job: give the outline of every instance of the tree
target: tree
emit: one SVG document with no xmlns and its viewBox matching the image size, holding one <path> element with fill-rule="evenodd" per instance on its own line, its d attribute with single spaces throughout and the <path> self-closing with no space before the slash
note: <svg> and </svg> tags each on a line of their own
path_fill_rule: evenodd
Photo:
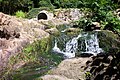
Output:
<svg viewBox="0 0 120 80">
<path fill-rule="evenodd" d="M 29 6 L 32 6 L 32 1 L 30 0 L 0 0 L 0 11 L 1 11 L 8 14 L 13 14 L 17 11 L 19 10 L 28 11 L 29 10 Z"/>
</svg>

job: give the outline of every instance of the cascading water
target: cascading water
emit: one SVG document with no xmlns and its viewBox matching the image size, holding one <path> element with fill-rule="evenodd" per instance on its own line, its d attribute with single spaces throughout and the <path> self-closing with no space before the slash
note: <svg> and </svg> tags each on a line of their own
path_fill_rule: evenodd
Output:
<svg viewBox="0 0 120 80">
<path fill-rule="evenodd" d="M 77 37 L 72 37 L 74 38 L 67 40 L 69 41 L 64 42 L 65 44 L 64 43 L 64 48 L 62 49 L 61 50 L 58 46 L 59 39 L 56 40 L 55 38 L 55 44 L 53 48 L 53 51 L 59 53 L 63 54 L 65 57 L 70 58 L 75 57 L 75 53 L 85 54 L 89 54 L 98 55 L 96 54 L 100 53 L 104 51 L 99 47 L 99 42 L 97 36 L 97 32 L 91 32 L 93 33 L 87 32 L 82 32 L 84 33 L 80 33 Z"/>
<path fill-rule="evenodd" d="M 57 43 L 56 39 L 55 41 L 55 46 L 53 47 L 53 51 L 57 53 L 64 54 L 64 57 L 70 58 L 75 57 L 75 53 L 77 48 L 77 42 L 75 38 L 71 40 L 66 43 L 66 46 L 65 51 L 59 49 L 61 48 L 58 48 Z M 74 43 L 74 41 L 75 41 L 75 42 Z"/>
<path fill-rule="evenodd" d="M 81 50 L 81 53 L 88 53 L 89 54 L 97 55 L 99 53 L 103 52 L 103 50 L 99 47 L 99 42 L 97 37 L 97 32 L 94 32 L 94 33 L 85 33 L 85 34 L 83 34 L 83 36 L 84 38 L 83 41 L 82 40 L 80 45 L 81 46 L 81 49 L 80 50 Z M 82 49 L 84 45 L 85 46 L 85 50 L 84 49 Z M 82 51 L 82 50 L 84 50 Z M 85 51 L 83 52 L 83 51 Z"/>
</svg>

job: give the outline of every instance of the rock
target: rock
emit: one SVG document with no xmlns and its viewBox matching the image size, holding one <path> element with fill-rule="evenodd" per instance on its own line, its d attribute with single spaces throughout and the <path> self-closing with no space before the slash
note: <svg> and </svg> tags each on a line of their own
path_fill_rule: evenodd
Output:
<svg viewBox="0 0 120 80">
<path fill-rule="evenodd" d="M 18 20 L 14 18 L 9 16 L 2 13 L 0 13 L 0 21 L 1 19 L 0 25 L 1 23 L 0 28 L 0 37 L 3 38 L 9 39 L 10 37 L 15 38 L 19 38 L 20 36 L 20 31 L 19 26 L 20 28 L 21 24 Z"/>
<path fill-rule="evenodd" d="M 0 66 L 0 75 L 3 71 L 4 73 L 4 70 L 6 67 L 10 57 L 13 55 L 14 55 L 21 52 L 24 47 L 28 44 L 34 42 L 34 40 L 36 40 L 46 37 L 50 36 L 49 35 L 48 33 L 38 28 L 35 28 L 38 24 L 35 24 L 37 23 L 31 25 L 31 23 L 32 23 L 34 22 L 29 22 L 29 20 L 19 19 L 15 17 L 11 16 L 1 13 L 0 14 L 0 62 L 1 60 L 0 64 L 1 68 Z M 35 27 L 33 28 L 31 27 Z"/>
<path fill-rule="evenodd" d="M 58 30 L 56 28 L 52 28 L 44 30 L 50 34 L 55 35 L 59 35 L 60 34 Z"/>
<path fill-rule="evenodd" d="M 120 17 L 120 9 L 117 9 L 115 12 L 115 13 L 119 19 Z"/>
<path fill-rule="evenodd" d="M 119 62 L 119 58 L 117 58 L 117 56 L 115 54 L 119 54 L 119 52 L 118 53 L 114 53 L 113 52 L 111 57 L 111 54 L 107 56 L 106 55 L 101 57 L 102 56 L 97 56 L 92 60 L 91 60 L 89 64 L 85 65 L 87 66 L 86 69 L 88 72 L 89 70 L 92 76 L 91 75 L 90 80 L 99 80 L 97 79 L 103 80 L 107 80 L 105 79 L 109 80 L 113 80 L 114 78 L 114 80 L 118 79 L 116 80 L 120 79 L 120 77 L 118 77 L 120 72 L 120 70 L 118 68 L 119 65 L 118 65 L 120 61 Z M 94 67 L 93 63 L 101 63 L 99 65 L 95 65 Z M 101 59 L 101 60 L 98 59 L 102 58 Z M 98 60 L 98 62 L 95 61 Z M 108 60 L 109 58 L 109 62 Z M 114 54 L 114 57 L 113 55 Z"/>
<path fill-rule="evenodd" d="M 98 66 L 94 66 L 90 69 L 90 73 L 93 73 L 94 71 L 97 67 Z"/>
<path fill-rule="evenodd" d="M 100 27 L 100 23 L 96 22 L 92 22 L 91 24 L 86 27 L 85 26 L 85 31 L 91 31 L 96 30 L 100 30 L 101 26 Z"/>
<path fill-rule="evenodd" d="M 39 20 L 39 21 L 35 19 L 36 20 L 32 19 L 31 20 L 25 19 L 19 19 L 14 16 L 10 16 L 0 12 L 0 73 L 4 72 L 5 68 L 6 70 L 7 64 L 11 56 L 18 54 L 20 54 L 23 48 L 28 44 L 33 43 L 33 42 L 41 39 L 47 37 L 49 37 L 49 33 L 51 34 L 55 34 L 59 32 L 54 28 L 52 28 L 50 29 L 49 28 L 52 26 L 67 24 L 69 24 L 71 20 L 72 21 L 70 16 L 75 14 L 68 15 L 69 11 L 69 9 L 66 13 L 66 8 L 64 11 L 63 9 L 62 15 L 63 13 L 62 17 L 64 18 L 60 19 L 56 17 L 53 18 L 53 14 L 50 14 L 44 11 L 43 13 L 43 11 L 38 14 L 38 19 L 42 19 L 46 19 L 46 15 L 47 16 L 47 20 Z M 19 64 L 19 63 L 15 65 L 16 69 L 17 67 L 19 68 L 20 66 L 18 65 L 24 65 L 23 64 Z M 71 11 L 77 12 L 77 14 L 79 14 L 79 10 L 76 9 L 75 11 L 74 9 Z M 82 16 L 77 16 L 77 18 L 73 17 L 75 21 L 77 19 L 80 19 L 78 18 Z M 45 17 L 43 17 L 41 18 L 41 15 Z M 67 15 L 66 16 L 66 17 L 63 16 Z M 1 74 L 0 76 L 1 78 Z M 48 29 L 48 30 L 45 29 Z"/>
<path fill-rule="evenodd" d="M 109 64 L 111 60 L 110 57 L 104 57 L 102 61 L 104 63 Z"/>
<path fill-rule="evenodd" d="M 62 9 L 62 10 L 60 9 L 56 9 L 55 12 L 55 16 L 56 14 L 55 18 L 61 19 L 67 21 L 72 21 L 73 19 L 73 21 L 81 19 L 79 18 L 85 15 L 79 10 L 81 9 L 77 9 L 73 8 L 75 9 Z"/>
<path fill-rule="evenodd" d="M 64 15 L 65 14 L 61 11 L 62 12 L 57 12 L 56 15 L 57 18 L 62 19 L 63 19 Z"/>
<path fill-rule="evenodd" d="M 104 64 L 99 65 L 101 66 L 96 67 L 92 73 L 94 74 L 94 75 L 98 73 L 104 69 Z"/>
<path fill-rule="evenodd" d="M 84 68 L 80 68 L 84 66 L 85 66 L 87 61 L 91 59 L 89 58 L 74 58 L 72 59 L 67 59 L 63 61 L 59 64 L 57 68 L 53 69 L 52 69 L 50 74 L 53 75 L 57 75 L 64 76 L 70 79 L 77 80 L 84 80 L 85 78 L 84 79 L 85 73 L 84 75 L 85 71 L 84 73 Z"/>
<path fill-rule="evenodd" d="M 25 37 L 25 36 L 26 35 L 26 36 L 27 38 L 27 36 L 28 35 L 29 35 L 29 39 L 30 43 L 32 43 L 37 40 L 39 40 L 46 37 L 49 37 L 49 33 L 46 32 L 38 28 L 31 28 L 27 33 L 29 34 L 23 34 L 22 36 Z"/>
<path fill-rule="evenodd" d="M 71 32 L 76 33 L 80 32 L 80 29 L 78 28 L 70 28 L 66 29 L 62 32 L 67 32 L 65 33 Z"/>
<path fill-rule="evenodd" d="M 101 62 L 102 58 L 97 58 L 95 59 L 94 59 L 91 65 L 92 66 L 99 66 Z"/>
<path fill-rule="evenodd" d="M 113 53 L 110 51 L 116 52 L 120 49 L 120 45 L 119 36 L 116 34 L 115 34 L 112 32 L 108 30 L 100 30 L 102 31 L 98 31 L 98 35 L 99 43 L 100 48 L 101 48 L 106 52 Z M 112 51 L 111 49 L 112 47 Z M 114 48 L 114 49 L 113 50 L 113 48 Z"/>
<path fill-rule="evenodd" d="M 69 14 L 71 18 L 71 20 L 76 20 L 80 19 L 80 16 L 81 18 L 84 14 L 78 9 L 71 9 L 70 14 Z"/>
<path fill-rule="evenodd" d="M 46 75 L 40 78 L 43 80 L 76 80 L 74 79 L 68 79 L 67 77 L 58 75 Z"/>
<path fill-rule="evenodd" d="M 94 26 L 94 30 L 100 30 L 101 26 L 100 28 L 100 23 L 98 22 L 92 22 L 93 26 Z"/>
<path fill-rule="evenodd" d="M 70 22 L 71 21 L 67 19 L 65 20 L 63 19 L 53 18 L 53 14 L 48 15 L 50 13 L 42 12 L 39 13 L 38 16 L 40 18 L 42 13 L 43 16 L 43 13 L 44 13 L 44 17 L 46 14 L 47 16 L 47 20 L 39 20 L 39 21 L 35 19 L 36 20 L 32 19 L 31 20 L 25 19 L 21 19 L 17 18 L 14 16 L 10 16 L 0 12 L 0 73 L 4 72 L 4 70 L 6 67 L 10 57 L 17 54 L 21 54 L 20 53 L 24 47 L 28 44 L 33 43 L 35 41 L 39 40 L 43 38 L 49 37 L 49 34 L 53 34 L 57 35 L 59 34 L 57 29 L 53 28 L 50 27 L 52 26 L 56 26 L 65 24 L 69 24 Z M 19 68 L 18 64 L 16 67 L 18 66 Z M 68 15 L 67 13 L 66 15 Z"/>
</svg>

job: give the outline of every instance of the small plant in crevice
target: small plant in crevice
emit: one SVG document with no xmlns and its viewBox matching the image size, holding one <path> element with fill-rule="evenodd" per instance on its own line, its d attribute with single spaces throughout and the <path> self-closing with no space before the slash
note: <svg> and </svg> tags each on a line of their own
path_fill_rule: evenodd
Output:
<svg viewBox="0 0 120 80">
<path fill-rule="evenodd" d="M 91 80 L 91 75 L 92 75 L 88 70 L 85 74 L 85 76 L 86 80 Z"/>
<path fill-rule="evenodd" d="M 21 10 L 19 12 L 18 10 L 15 14 L 16 17 L 21 18 L 25 18 L 26 17 L 26 13 Z"/>
</svg>

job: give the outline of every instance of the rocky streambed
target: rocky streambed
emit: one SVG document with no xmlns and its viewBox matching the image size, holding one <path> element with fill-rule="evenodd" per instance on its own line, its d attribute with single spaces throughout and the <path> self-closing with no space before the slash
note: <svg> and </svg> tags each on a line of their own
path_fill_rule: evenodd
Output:
<svg viewBox="0 0 120 80">
<path fill-rule="evenodd" d="M 60 80 L 119 80 L 120 78 L 120 69 L 119 65 L 120 67 L 119 61 L 120 63 L 119 57 L 120 53 L 119 52 L 115 54 L 113 53 L 109 54 L 111 55 L 105 54 L 99 54 L 99 55 L 87 58 L 79 58 L 67 59 L 61 62 L 57 68 L 51 70 L 49 74 L 42 77 L 41 76 L 42 80 L 57 80 L 55 79 Z"/>
<path fill-rule="evenodd" d="M 96 31 L 84 32 L 80 29 L 69 26 L 70 22 L 74 21 L 67 18 L 63 19 L 64 16 L 59 15 L 59 17 L 56 17 L 50 20 L 36 20 L 20 19 L 1 13 L 0 14 L 0 76 L 1 80 L 86 80 L 105 80 L 110 79 L 115 80 L 120 79 L 119 76 L 119 70 L 120 72 L 119 64 L 120 40 L 118 35 L 113 33 L 113 32 L 106 30 L 97 31 L 97 35 L 96 36 Z M 92 48 L 94 55 L 96 52 L 100 52 L 94 56 L 89 55 L 89 54 Z M 88 54 L 82 55 L 81 54 L 82 52 L 87 53 L 85 52 L 89 52 Z M 68 57 L 70 55 L 67 53 L 74 54 L 72 57 Z M 97 51 L 97 49 L 102 49 L 102 51 Z M 67 58 L 71 58 L 70 59 L 65 59 L 67 54 L 67 57 Z M 110 73 L 110 71 L 111 70 L 114 72 Z M 54 52 L 55 49 L 58 52 Z M 63 26 L 58 26 L 61 25 Z"/>
<path fill-rule="evenodd" d="M 55 17 L 51 18 L 53 19 L 47 20 L 38 20 L 30 19 L 32 20 L 25 19 L 15 18 L 17 17 L 7 15 L 3 13 L 0 13 L 0 77 L 1 79 L 2 75 L 6 74 L 11 71 L 8 70 L 7 72 L 6 68 L 15 69 L 12 67 L 18 68 L 26 64 L 27 61 L 28 63 L 30 59 L 28 57 L 28 61 L 24 60 L 20 59 L 20 61 L 18 56 L 20 56 L 22 59 L 21 54 L 23 57 L 24 58 L 27 56 L 23 56 L 24 55 L 30 56 L 30 54 L 29 55 L 27 54 L 26 53 L 30 53 L 30 51 L 33 50 L 33 47 L 30 46 L 30 48 L 28 45 L 33 43 L 34 44 L 39 44 L 36 42 L 44 38 L 47 38 L 47 40 L 45 40 L 45 44 L 43 44 L 39 45 L 39 47 L 43 46 L 47 47 L 44 45 L 46 44 L 50 41 L 46 41 L 49 39 L 49 35 L 52 34 L 54 34 L 56 29 L 56 26 L 65 24 L 69 24 L 72 20 L 64 20 L 63 18 Z M 12 65 L 8 66 L 10 65 L 8 64 L 12 56 L 15 57 L 17 57 L 19 61 L 18 62 L 14 61 L 12 61 Z M 44 51 L 44 49 L 41 49 L 43 50 L 39 52 L 43 53 L 41 52 Z M 27 48 L 24 50 L 23 50 L 26 46 Z M 22 55 L 23 54 L 21 53 L 25 53 L 25 54 Z M 60 16 L 62 17 L 65 15 Z M 61 13 L 64 14 L 64 12 Z M 35 45 L 34 48 L 36 48 Z M 40 60 L 42 60 L 41 57 Z M 49 29 L 52 28 L 54 29 Z M 34 57 L 35 59 L 35 54 Z M 43 43 L 42 41 L 41 43 Z M 14 62 L 14 66 L 13 64 Z"/>
<path fill-rule="evenodd" d="M 85 36 L 83 39 L 83 37 L 79 37 L 78 41 L 78 45 L 76 41 L 76 40 L 78 37 L 74 36 L 70 39 L 67 37 L 58 37 L 57 53 L 64 53 L 62 54 L 66 56 L 66 55 L 69 51 L 68 51 L 70 47 L 70 52 L 69 54 L 73 54 L 76 53 L 75 57 L 70 59 L 63 60 L 57 67 L 50 70 L 48 74 L 38 79 L 47 80 L 82 80 L 114 80 L 118 80 L 120 79 L 119 74 L 120 76 L 119 64 L 120 60 L 119 59 L 120 51 L 119 53 L 120 49 L 119 43 L 120 44 L 118 35 L 117 35 L 110 31 L 105 30 L 101 31 L 97 31 L 97 35 L 99 44 L 99 48 L 96 49 L 98 49 L 100 48 L 104 50 L 105 51 L 101 52 L 100 53 L 95 55 L 92 53 L 91 52 L 93 51 L 94 53 L 94 49 L 93 48 L 91 51 L 90 53 L 89 48 L 91 48 L 92 44 L 94 43 L 95 36 L 93 37 L 93 33 L 96 33 L 96 31 L 88 32 L 88 34 L 92 35 L 92 37 L 91 36 L 86 37 L 86 33 L 85 32 L 83 36 Z M 80 51 L 81 49 L 79 48 L 84 47 L 81 44 L 81 38 L 83 42 L 84 40 L 88 41 L 86 45 L 84 45 L 85 51 L 86 47 L 87 44 L 87 50 L 83 53 L 85 54 L 81 54 Z M 69 41 L 70 43 L 69 48 L 67 47 L 66 49 L 66 47 Z M 60 47 L 59 43 L 63 45 Z M 78 47 L 74 46 L 76 43 Z M 93 39 L 94 42 L 93 42 L 92 42 L 91 38 Z M 91 43 L 91 44 L 89 44 L 89 39 Z M 74 39 L 74 42 L 71 41 Z M 69 33 L 71 32 L 66 32 Z M 65 42 L 67 43 L 62 43 Z M 72 47 L 70 46 L 73 45 Z M 93 54 L 93 56 L 91 55 L 92 54 Z M 75 49 L 75 53 L 74 51 Z M 65 39 L 67 40 L 64 40 Z M 95 49 L 95 46 L 94 47 Z M 59 51 L 60 50 L 62 51 Z"/>
</svg>

